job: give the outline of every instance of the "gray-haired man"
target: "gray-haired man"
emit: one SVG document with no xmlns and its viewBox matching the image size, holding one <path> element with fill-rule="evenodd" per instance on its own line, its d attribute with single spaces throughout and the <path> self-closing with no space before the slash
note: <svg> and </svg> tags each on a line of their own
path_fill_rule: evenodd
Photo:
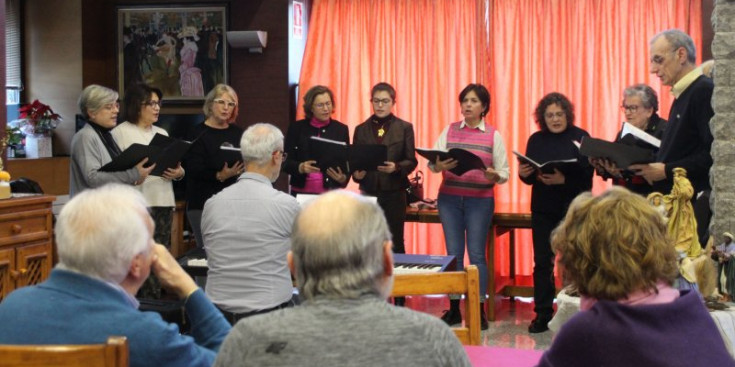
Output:
<svg viewBox="0 0 735 367">
<path fill-rule="evenodd" d="M 259 123 L 249 127 L 243 134 L 240 142 L 245 171 L 236 182 L 212 197 L 203 206 L 202 230 L 209 268 L 205 292 L 232 324 L 241 318 L 291 305 L 293 287 L 290 273 L 286 261 L 286 256 L 290 246 L 291 227 L 300 207 L 293 197 L 274 188 L 271 183 L 277 179 L 286 155 L 283 150 L 284 136 L 278 128 L 270 124 Z"/>
</svg>

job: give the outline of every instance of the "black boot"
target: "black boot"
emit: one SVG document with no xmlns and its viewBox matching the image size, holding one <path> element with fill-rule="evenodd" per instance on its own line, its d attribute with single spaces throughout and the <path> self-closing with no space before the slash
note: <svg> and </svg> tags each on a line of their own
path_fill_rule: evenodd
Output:
<svg viewBox="0 0 735 367">
<path fill-rule="evenodd" d="M 444 322 L 451 326 L 462 323 L 462 318 L 459 305 L 461 300 L 450 299 L 450 309 L 447 311 L 445 311 L 441 318 Z"/>
<path fill-rule="evenodd" d="M 485 312 L 485 304 L 482 302 L 480 302 L 480 320 L 481 330 L 487 330 L 488 328 L 488 323 Z"/>
<path fill-rule="evenodd" d="M 548 330 L 548 324 L 551 320 L 554 314 L 542 315 L 537 314 L 531 323 L 528 328 L 529 333 L 539 333 L 544 332 Z"/>
</svg>

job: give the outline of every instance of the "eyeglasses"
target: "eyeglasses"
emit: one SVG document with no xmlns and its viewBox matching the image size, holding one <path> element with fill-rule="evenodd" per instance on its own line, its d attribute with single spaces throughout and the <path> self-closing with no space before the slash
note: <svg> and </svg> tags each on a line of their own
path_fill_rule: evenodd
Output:
<svg viewBox="0 0 735 367">
<path fill-rule="evenodd" d="M 658 65 L 662 65 L 666 60 L 667 59 L 662 56 L 658 55 L 656 55 L 650 58 L 651 63 Z M 672 50 L 667 53 L 675 54 L 676 52 L 676 50 Z"/>
<path fill-rule="evenodd" d="M 237 104 L 236 102 L 228 101 L 221 99 L 214 99 L 213 102 L 218 104 L 223 107 L 227 106 L 228 107 L 233 108 L 237 106 Z"/>
<path fill-rule="evenodd" d="M 116 101 L 116 102 L 103 105 L 103 108 L 107 110 L 119 109 L 120 105 L 119 101 Z"/>
<path fill-rule="evenodd" d="M 316 109 L 330 108 L 332 107 L 332 103 L 330 102 L 327 102 L 323 103 L 315 104 L 312 106 Z"/>
<path fill-rule="evenodd" d="M 566 116 L 566 113 L 562 111 L 558 111 L 560 112 L 553 112 L 547 113 L 544 115 L 546 119 L 552 119 L 555 117 L 561 118 Z"/>
<path fill-rule="evenodd" d="M 635 113 L 640 107 L 641 106 L 635 105 L 620 105 L 621 109 L 625 112 Z"/>
<path fill-rule="evenodd" d="M 379 99 L 375 98 L 371 100 L 372 103 L 376 105 L 387 105 L 391 103 L 392 101 L 392 100 L 387 98 L 385 99 Z"/>
<path fill-rule="evenodd" d="M 160 100 L 155 100 L 157 101 L 152 101 L 144 102 L 143 105 L 151 107 L 156 107 L 161 108 L 161 106 L 162 104 Z"/>
</svg>

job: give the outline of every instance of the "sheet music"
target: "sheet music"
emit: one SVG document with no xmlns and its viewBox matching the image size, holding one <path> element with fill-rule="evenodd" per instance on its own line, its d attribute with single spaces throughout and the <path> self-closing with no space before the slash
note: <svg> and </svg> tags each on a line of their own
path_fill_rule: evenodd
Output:
<svg viewBox="0 0 735 367">
<path fill-rule="evenodd" d="M 649 134 L 637 127 L 627 122 L 623 122 L 623 127 L 621 133 L 621 138 L 631 133 L 635 137 L 648 143 L 657 148 L 660 148 L 661 140 L 658 139 Z"/>
</svg>

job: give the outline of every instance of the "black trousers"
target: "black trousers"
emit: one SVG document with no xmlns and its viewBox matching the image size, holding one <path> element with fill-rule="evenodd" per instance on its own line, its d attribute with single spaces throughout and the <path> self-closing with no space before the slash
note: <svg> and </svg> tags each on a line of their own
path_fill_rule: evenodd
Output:
<svg viewBox="0 0 735 367">
<path fill-rule="evenodd" d="M 383 210 L 390 231 L 392 235 L 393 249 L 393 253 L 405 253 L 404 230 L 407 203 L 405 189 L 396 191 L 382 192 L 374 195 L 377 199 L 379 205 Z"/>
<path fill-rule="evenodd" d="M 551 232 L 559 223 L 563 218 L 563 214 L 554 214 L 533 212 L 531 221 L 532 225 L 532 231 L 534 255 L 534 268 L 533 272 L 534 288 L 534 310 L 538 316 L 546 317 L 553 315 L 553 300 L 555 296 L 554 263 L 554 254 L 551 248 L 550 239 Z"/>
</svg>

